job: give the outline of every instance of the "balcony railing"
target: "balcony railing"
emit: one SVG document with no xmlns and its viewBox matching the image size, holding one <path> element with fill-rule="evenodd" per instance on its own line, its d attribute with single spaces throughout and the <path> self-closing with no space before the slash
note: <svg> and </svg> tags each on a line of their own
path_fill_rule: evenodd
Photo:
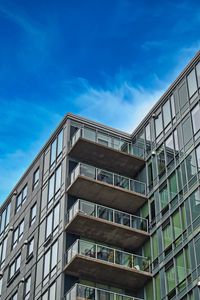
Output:
<svg viewBox="0 0 200 300">
<path fill-rule="evenodd" d="M 112 185 L 116 187 L 118 187 L 131 191 L 141 194 L 146 195 L 146 184 L 142 182 L 134 180 L 130 178 L 126 177 L 110 172 L 85 164 L 79 163 L 74 169 L 71 174 L 70 177 L 70 185 L 74 182 L 79 175 L 83 176 Z"/>
<path fill-rule="evenodd" d="M 109 300 L 143 300 L 135 297 L 129 296 L 128 296 L 110 291 L 93 287 L 87 286 L 80 284 L 75 284 L 69 292 L 65 295 L 65 299 L 63 300 L 100 300 L 104 299 Z"/>
<path fill-rule="evenodd" d="M 67 252 L 66 263 L 69 264 L 76 255 L 80 255 L 97 259 L 101 261 L 105 261 L 110 263 L 113 264 L 122 266 L 128 268 L 143 271 L 149 272 L 150 270 L 150 264 L 149 260 L 145 257 L 140 256 L 113 248 L 102 245 L 87 241 L 78 239 L 75 242 L 68 250 Z"/>
<path fill-rule="evenodd" d="M 92 203 L 82 199 L 78 199 L 78 201 L 70 208 L 68 212 L 67 218 L 68 224 L 74 218 L 77 213 L 81 213 L 98 218 L 102 219 L 131 228 L 142 230 L 147 232 L 148 230 L 148 220 L 144 218 L 126 213 L 118 210 L 109 208 L 104 206 Z"/>
<path fill-rule="evenodd" d="M 90 141 L 95 142 L 107 147 L 133 155 L 143 158 L 144 158 L 144 148 L 141 147 L 137 145 L 134 145 L 120 138 L 118 138 L 107 133 L 99 132 L 101 131 L 91 129 L 85 127 L 78 129 L 72 137 L 70 141 L 70 143 L 71 149 L 80 137 Z"/>
</svg>

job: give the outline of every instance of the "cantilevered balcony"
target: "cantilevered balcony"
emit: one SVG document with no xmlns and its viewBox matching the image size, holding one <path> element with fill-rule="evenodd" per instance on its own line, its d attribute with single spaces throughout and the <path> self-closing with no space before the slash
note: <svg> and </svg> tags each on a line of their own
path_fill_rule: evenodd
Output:
<svg viewBox="0 0 200 300">
<path fill-rule="evenodd" d="M 88 286 L 80 284 L 75 284 L 72 288 L 65 296 L 64 300 L 111 300 L 143 300 L 141 299 L 123 294 L 121 294 L 106 290 Z"/>
<path fill-rule="evenodd" d="M 129 290 L 136 290 L 144 286 L 148 280 L 150 280 L 152 276 L 149 269 L 149 261 L 144 257 L 139 256 L 126 252 L 95 243 L 82 240 L 77 240 L 69 249 L 67 252 L 66 264 L 65 269 L 66 274 L 70 275 L 86 280 L 90 280 L 105 284 L 111 285 Z"/>
<path fill-rule="evenodd" d="M 133 213 L 139 208 L 147 201 L 146 194 L 146 186 L 144 183 L 119 175 L 91 166 L 79 163 L 72 172 L 69 179 L 69 186 L 67 190 L 68 193 L 79 198 L 83 198 L 96 203 L 114 208 L 131 213 Z"/>
<path fill-rule="evenodd" d="M 106 168 L 112 171 L 129 176 L 135 176 L 139 171 L 145 164 L 144 157 L 144 149 L 143 149 L 124 140 L 115 136 L 95 130 L 83 127 L 76 131 L 76 132 L 72 137 L 70 143 L 70 148 L 68 153 L 71 157 L 75 158 L 81 162 L 91 164 L 101 168 Z"/>
<path fill-rule="evenodd" d="M 123 248 L 133 250 L 141 247 L 144 242 L 149 238 L 148 229 L 148 223 L 147 219 L 146 219 L 133 215 L 117 210 L 83 200 L 79 199 L 71 208 L 68 212 L 66 229 L 68 233 L 69 232 L 88 239 L 113 245 Z"/>
</svg>

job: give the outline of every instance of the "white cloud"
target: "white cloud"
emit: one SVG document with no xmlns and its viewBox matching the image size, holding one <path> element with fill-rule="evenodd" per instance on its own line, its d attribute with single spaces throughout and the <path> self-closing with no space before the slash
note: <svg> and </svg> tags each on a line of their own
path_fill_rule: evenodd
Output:
<svg viewBox="0 0 200 300">
<path fill-rule="evenodd" d="M 164 89 L 157 89 L 153 91 L 147 90 L 141 87 L 135 87 L 131 84 L 125 81 L 120 83 L 117 83 L 107 88 L 95 88 L 91 86 L 85 81 L 83 81 L 84 90 L 81 94 L 76 96 L 74 100 L 79 109 L 79 114 L 86 117 L 114 127 L 127 132 L 131 133 L 152 107 L 164 92 Z"/>
</svg>

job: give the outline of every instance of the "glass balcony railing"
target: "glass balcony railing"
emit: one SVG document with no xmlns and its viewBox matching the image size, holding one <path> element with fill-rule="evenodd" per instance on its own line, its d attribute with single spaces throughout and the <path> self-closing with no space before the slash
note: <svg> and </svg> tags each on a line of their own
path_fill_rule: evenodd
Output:
<svg viewBox="0 0 200 300">
<path fill-rule="evenodd" d="M 135 297 L 129 296 L 128 296 L 110 291 L 93 287 L 87 286 L 80 284 L 75 284 L 72 288 L 65 296 L 65 300 L 143 300 Z"/>
<path fill-rule="evenodd" d="M 138 181 L 113 173 L 104 170 L 91 166 L 85 164 L 79 163 L 74 169 L 72 172 L 70 176 L 70 180 L 69 184 L 71 185 L 76 179 L 79 175 L 87 177 L 118 187 L 131 191 L 146 195 L 146 184 L 142 182 Z"/>
<path fill-rule="evenodd" d="M 113 248 L 87 241 L 83 240 L 76 240 L 76 242 L 69 248 L 67 252 L 66 263 L 69 264 L 74 257 L 79 254 L 80 255 L 97 259 L 101 261 L 105 261 L 110 263 L 132 269 L 149 272 L 150 268 L 149 270 L 150 265 L 149 260 L 145 257 L 140 256 Z"/>
<path fill-rule="evenodd" d="M 82 199 L 78 199 L 78 201 L 69 209 L 67 218 L 68 224 L 72 220 L 77 213 L 82 213 L 91 216 L 109 221 L 114 223 L 123 225 L 128 227 L 131 228 L 142 230 L 147 232 L 148 230 L 148 220 L 138 216 L 133 215 L 117 210 L 93 203 L 87 201 Z"/>
<path fill-rule="evenodd" d="M 144 148 L 141 147 L 137 145 L 132 144 L 121 138 L 116 137 L 111 135 L 107 133 L 100 132 L 99 130 L 90 129 L 85 127 L 81 127 L 83 128 L 78 129 L 72 137 L 70 141 L 70 145 L 72 148 L 77 141 L 77 140 L 82 137 L 83 138 L 100 144 L 107 147 L 126 153 L 137 156 L 143 158 L 144 158 Z"/>
</svg>

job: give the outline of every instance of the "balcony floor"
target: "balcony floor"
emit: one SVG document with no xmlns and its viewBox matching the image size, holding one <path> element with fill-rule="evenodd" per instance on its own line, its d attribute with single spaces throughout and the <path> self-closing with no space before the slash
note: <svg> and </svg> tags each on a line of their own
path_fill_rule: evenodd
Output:
<svg viewBox="0 0 200 300">
<path fill-rule="evenodd" d="M 151 236 L 146 232 L 141 230 L 135 229 L 116 223 L 111 222 L 103 219 L 87 215 L 80 212 L 76 214 L 69 224 L 66 225 L 66 231 L 95 241 L 117 246 L 126 249 L 134 250 L 142 246 L 147 239 Z"/>
<path fill-rule="evenodd" d="M 113 186 L 104 182 L 95 180 L 84 176 L 79 175 L 72 184 L 68 187 L 67 192 L 73 196 L 77 197 L 81 199 L 85 199 L 95 203 L 113 208 L 133 214 L 135 212 L 148 200 L 144 195 L 115 186 Z"/>
<path fill-rule="evenodd" d="M 69 151 L 67 154 L 81 162 L 93 165 L 97 167 L 101 168 L 124 175 L 124 176 L 128 176 L 133 178 L 141 169 L 145 165 L 145 161 L 141 158 L 112 148 L 107 147 L 99 143 L 94 142 L 81 138 L 78 139 L 78 140 Z"/>
<path fill-rule="evenodd" d="M 95 281 L 99 283 L 106 284 L 120 288 L 123 288 L 129 290 L 136 290 L 142 287 L 152 278 L 152 274 L 148 272 L 140 271 L 136 269 L 130 269 L 116 264 L 112 264 L 108 262 L 99 260 L 94 258 L 87 257 L 79 255 L 76 255 L 68 265 L 66 265 L 64 271 L 69 275 L 77 277 L 81 279 Z"/>
</svg>

